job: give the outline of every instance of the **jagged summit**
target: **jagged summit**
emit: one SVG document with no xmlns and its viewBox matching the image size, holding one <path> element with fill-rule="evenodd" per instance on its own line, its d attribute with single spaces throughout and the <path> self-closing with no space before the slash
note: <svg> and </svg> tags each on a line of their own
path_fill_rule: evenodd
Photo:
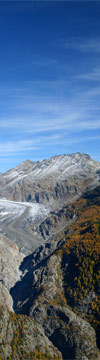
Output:
<svg viewBox="0 0 100 360">
<path fill-rule="evenodd" d="M 9 176 L 9 180 L 19 180 L 25 176 L 25 177 L 29 175 L 29 174 L 34 178 L 41 177 L 45 177 L 49 175 L 51 176 L 55 176 L 55 172 L 58 176 L 60 176 L 64 178 L 74 173 L 75 172 L 80 171 L 85 167 L 91 166 L 95 167 L 99 167 L 100 165 L 97 161 L 92 160 L 90 156 L 87 154 L 76 153 L 74 154 L 69 154 L 59 155 L 46 159 L 35 162 L 28 160 L 25 161 L 20 164 L 14 168 L 5 172 L 2 176 L 7 179 Z"/>
<path fill-rule="evenodd" d="M 91 159 L 91 157 L 87 154 L 76 153 L 74 154 L 67 154 L 55 156 L 50 158 L 35 162 L 28 160 L 23 162 L 14 168 L 6 172 L 0 176 L 0 196 L 6 198 L 10 200 L 39 202 L 44 203 L 48 202 L 51 204 L 56 200 L 66 198 L 66 194 L 79 191 L 84 191 L 87 185 L 98 182 L 99 178 L 100 163 Z"/>
</svg>

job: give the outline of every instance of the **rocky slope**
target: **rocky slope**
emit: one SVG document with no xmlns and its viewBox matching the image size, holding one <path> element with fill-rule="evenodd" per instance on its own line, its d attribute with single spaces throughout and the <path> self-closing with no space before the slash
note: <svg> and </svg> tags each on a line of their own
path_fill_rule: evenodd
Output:
<svg viewBox="0 0 100 360">
<path fill-rule="evenodd" d="M 4 307 L 0 305 L 0 360 L 12 360 L 21 360 L 25 359 L 33 360 L 31 359 L 54 360 L 62 360 L 62 357 L 60 353 L 53 345 L 45 335 L 42 328 L 37 322 L 32 320 L 31 318 L 24 316 L 17 316 L 10 312 Z"/>
<path fill-rule="evenodd" d="M 27 201 L 48 204 L 55 208 L 61 204 L 62 206 L 62 201 L 65 202 L 80 193 L 83 192 L 86 187 L 93 183 L 94 185 L 99 180 L 100 165 L 98 162 L 94 161 L 86 154 L 75 153 L 77 154 L 56 156 L 46 160 L 36 162 L 26 161 L 21 164 L 14 169 L 10 170 L 4 174 L 0 175 L 0 196 L 11 200 L 18 201 Z"/>
<path fill-rule="evenodd" d="M 99 186 L 100 164 L 92 160 L 87 154 L 78 154 L 60 156 L 35 163 L 27 161 L 15 168 L 0 176 L 0 253 L 0 302 L 1 306 L 0 319 L 1 332 L 0 345 L 0 349 L 1 359 L 61 359 L 94 360 L 100 358 L 99 350 L 100 346 L 99 326 L 100 318 L 99 312 L 100 306 L 100 286 L 99 282 L 100 276 L 99 262 L 100 242 L 100 188 Z M 14 311 L 17 315 L 9 312 L 8 308 Z M 38 333 L 38 338 L 34 335 Z"/>
<path fill-rule="evenodd" d="M 35 163 L 30 161 L 24 162 L 15 168 L 8 171 L 0 176 L 0 231 L 7 236 L 10 240 L 14 240 L 18 246 L 21 252 L 27 255 L 30 253 L 41 244 L 66 225 L 66 220 L 70 221 L 70 213 L 67 217 L 67 204 L 77 198 L 87 189 L 95 186 L 99 184 L 100 164 L 92 160 L 88 155 L 77 153 L 70 155 L 63 155 L 54 157 L 47 160 L 40 161 Z"/>
<path fill-rule="evenodd" d="M 81 198 L 68 206 L 76 213 L 76 219 L 59 234 L 56 234 L 52 241 L 45 244 L 38 249 L 31 255 L 25 258 L 21 265 L 21 270 L 23 274 L 21 281 L 17 283 L 11 290 L 11 294 L 13 298 L 15 312 L 26 314 L 37 320 L 39 324 L 43 327 L 45 333 L 62 354 L 63 359 L 98 359 L 99 353 L 96 344 L 100 347 L 100 321 L 99 317 L 100 301 L 100 289 L 99 280 L 100 264 L 99 260 L 100 256 L 100 186 L 87 193 Z"/>
<path fill-rule="evenodd" d="M 5 236 L 1 234 L 0 235 L 0 304 L 7 305 L 9 309 L 13 311 L 13 302 L 12 298 L 10 294 L 10 288 L 19 280 L 21 275 L 21 271 L 19 269 L 20 265 L 24 258 L 24 256 L 23 254 L 19 252 L 19 248 L 18 247 L 15 243 L 11 241 Z"/>
</svg>

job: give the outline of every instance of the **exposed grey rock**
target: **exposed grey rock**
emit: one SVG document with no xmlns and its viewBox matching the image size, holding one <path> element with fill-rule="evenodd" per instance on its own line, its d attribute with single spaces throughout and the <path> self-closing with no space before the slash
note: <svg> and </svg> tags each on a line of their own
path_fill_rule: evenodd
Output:
<svg viewBox="0 0 100 360">
<path fill-rule="evenodd" d="M 5 237 L 4 235 L 0 234 L 0 304 L 6 304 L 10 310 L 13 310 L 13 301 L 11 296 L 9 292 L 11 287 L 19 280 L 21 275 L 21 271 L 19 269 L 20 265 L 24 258 L 24 255 L 20 253 L 19 254 L 19 250 L 16 244 Z"/>
<path fill-rule="evenodd" d="M 41 304 L 33 311 L 33 317 L 44 327 L 45 333 L 57 348 L 61 351 L 64 360 L 71 359 L 75 359 L 79 360 L 83 359 L 96 360 L 99 356 L 99 352 L 95 344 L 96 340 L 96 337 L 94 329 L 87 322 L 75 315 L 72 311 L 65 307 L 56 306 L 52 305 L 51 306 L 46 304 L 44 306 Z"/>
<path fill-rule="evenodd" d="M 100 165 L 98 162 L 94 161 L 86 154 L 75 153 L 77 154 L 56 156 L 46 160 L 36 162 L 26 161 L 21 164 L 14 169 L 12 169 L 5 173 L 0 175 L 0 194 L 1 198 L 0 213 L 0 230 L 3 234 L 5 233 L 8 238 L 15 241 L 21 252 L 27 255 L 32 253 L 35 249 L 53 236 L 55 232 L 59 231 L 66 225 L 66 221 L 73 220 L 74 214 L 68 213 L 67 205 L 75 199 L 79 198 L 82 193 L 88 188 L 95 186 L 99 183 L 100 175 L 99 177 Z M 13 201 L 11 203 L 6 200 L 1 201 L 3 197 Z M 34 207 L 34 217 L 32 213 Z"/>
<path fill-rule="evenodd" d="M 7 310 L 7 308 L 1 307 L 0 308 L 0 355 L 1 355 L 0 359 L 7 360 L 5 359 L 19 360 L 24 358 L 25 359 L 30 359 L 34 358 L 39 359 L 38 355 L 42 357 L 40 358 L 45 360 L 46 356 L 49 359 L 53 360 L 54 359 L 59 360 L 63 359 L 59 351 L 53 345 L 50 341 L 45 335 L 42 327 L 35 321 L 28 317 L 24 316 L 17 316 Z"/>
<path fill-rule="evenodd" d="M 35 162 L 26 161 L 21 164 L 14 169 L 12 169 L 5 173 L 0 176 L 0 195 L 5 197 L 8 199 L 16 201 L 28 201 L 49 204 L 55 208 L 55 200 L 56 202 L 56 206 L 65 201 L 71 199 L 78 194 L 84 191 L 85 188 L 89 185 L 96 184 L 99 180 L 99 175 L 100 165 L 98 162 L 94 161 L 86 154 L 75 153 L 77 154 L 56 156 L 46 160 Z"/>
<path fill-rule="evenodd" d="M 74 200 L 78 199 L 87 189 L 95 188 L 99 184 L 100 176 L 100 164 L 92 160 L 88 155 L 77 153 L 77 154 L 57 156 L 50 159 L 41 161 L 36 163 L 28 161 L 24 162 L 14 169 L 10 170 L 4 174 L 0 174 L 0 194 L 1 198 L 0 217 L 0 253 L 1 257 L 0 264 L 0 303 L 6 305 L 17 313 L 30 315 L 31 318 L 12 315 L 7 310 L 2 310 L 0 319 L 1 329 L 1 352 L 4 356 L 4 359 L 11 355 L 14 360 L 21 359 L 23 349 L 28 353 L 31 360 L 30 352 L 36 349 L 39 343 L 44 352 L 45 346 L 53 357 L 57 355 L 57 360 L 62 358 L 60 354 L 55 348 L 55 345 L 62 354 L 63 359 L 92 360 L 98 359 L 99 353 L 96 344 L 96 339 L 95 332 L 87 322 L 77 316 L 69 309 L 64 295 L 63 276 L 63 270 L 61 267 L 61 260 L 56 251 L 61 247 L 65 240 L 64 236 L 59 240 L 57 234 L 68 230 L 67 226 L 77 218 L 77 213 L 76 208 L 70 206 Z M 12 354 L 14 335 L 22 323 L 23 318 L 25 322 L 25 326 L 19 349 L 14 356 Z M 34 217 L 31 211 L 35 204 L 39 211 Z M 8 210 L 11 199 L 13 211 Z M 33 332 L 36 336 L 33 343 Z M 2 206 L 5 201 L 7 207 Z M 22 212 L 18 211 L 21 205 Z M 1 202 L 3 197 L 7 198 Z M 51 341 L 54 345 L 52 348 Z M 6 236 L 2 235 L 6 232 Z M 25 206 L 25 211 L 22 211 Z"/>
<path fill-rule="evenodd" d="M 34 319 L 43 327 L 45 334 L 49 339 L 59 350 L 62 354 L 63 359 L 73 359 L 82 360 L 80 359 L 95 360 L 99 358 L 99 352 L 96 345 L 96 335 L 94 329 L 85 321 L 78 316 L 77 316 L 69 309 L 64 296 L 63 289 L 63 276 L 62 271 L 60 266 L 61 262 L 61 258 L 54 253 L 53 253 L 45 258 L 45 254 L 44 247 L 41 247 L 40 253 L 35 252 L 33 256 L 29 257 L 29 263 L 28 258 L 24 260 L 22 267 L 25 272 L 25 263 L 26 261 L 27 274 L 23 277 L 21 282 L 17 284 L 11 292 L 14 299 L 15 305 L 15 311 L 22 313 L 27 313 Z M 40 254 L 41 252 L 43 257 L 44 255 L 44 259 L 40 260 Z M 39 262 L 36 260 L 37 258 Z"/>
</svg>

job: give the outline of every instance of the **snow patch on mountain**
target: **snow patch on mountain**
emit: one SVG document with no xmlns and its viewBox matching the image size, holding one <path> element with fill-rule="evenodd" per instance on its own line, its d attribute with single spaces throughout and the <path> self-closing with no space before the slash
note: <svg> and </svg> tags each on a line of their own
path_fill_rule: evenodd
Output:
<svg viewBox="0 0 100 360">
<path fill-rule="evenodd" d="M 75 153 L 77 154 L 67 155 L 61 155 L 53 157 L 49 159 L 42 160 L 37 162 L 32 162 L 28 161 L 24 162 L 18 166 L 14 169 L 9 170 L 7 173 L 1 175 L 4 177 L 7 186 L 11 185 L 16 182 L 21 181 L 25 178 L 29 180 L 29 179 L 36 180 L 44 178 L 50 176 L 50 178 L 54 178 L 56 176 L 57 178 L 62 180 L 69 177 L 78 172 L 81 172 L 89 168 L 89 167 L 95 170 L 96 168 L 100 168 L 100 164 L 97 162 L 91 159 L 89 155 L 85 154 Z"/>
</svg>

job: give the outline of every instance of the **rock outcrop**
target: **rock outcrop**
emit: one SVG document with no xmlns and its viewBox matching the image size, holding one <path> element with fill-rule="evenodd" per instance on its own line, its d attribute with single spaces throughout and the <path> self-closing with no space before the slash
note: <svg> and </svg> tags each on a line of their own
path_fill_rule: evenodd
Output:
<svg viewBox="0 0 100 360">
<path fill-rule="evenodd" d="M 100 274 L 100 188 L 99 184 L 100 174 L 100 164 L 94 161 L 87 155 L 76 153 L 78 154 L 60 156 L 35 163 L 28 161 L 0 176 L 1 187 L 0 192 L 1 197 L 7 197 L 1 200 L 0 211 L 0 302 L 0 356 L 1 360 L 39 359 L 93 360 L 100 359 L 100 317 L 99 313 L 100 303 L 100 288 L 99 284 Z"/>
<path fill-rule="evenodd" d="M 0 196 L 5 197 L 10 200 L 26 202 L 25 201 L 41 203 L 48 204 L 54 208 L 59 207 L 59 204 L 65 203 L 81 193 L 89 186 L 97 183 L 99 178 L 100 163 L 92 160 L 89 155 L 85 154 L 75 153 L 77 154 L 56 156 L 46 160 L 36 162 L 26 161 L 21 164 L 14 169 L 10 170 L 4 174 L 0 175 Z"/>
<path fill-rule="evenodd" d="M 34 359 L 40 359 L 44 360 L 46 359 L 51 360 L 55 359 L 56 360 L 62 360 L 62 357 L 59 351 L 53 345 L 45 335 L 43 331 L 43 328 L 35 321 L 28 317 L 24 316 L 17 316 L 13 313 L 9 312 L 6 307 L 1 306 L 0 309 L 0 360 L 13 359 L 11 360 Z"/>
<path fill-rule="evenodd" d="M 10 294 L 10 288 L 19 280 L 21 275 L 21 271 L 19 269 L 20 265 L 24 258 L 24 255 L 20 253 L 19 252 L 18 246 L 13 242 L 11 241 L 5 236 L 1 234 L 0 235 L 0 304 L 7 305 L 9 309 L 13 311 L 13 302 L 12 298 Z"/>
</svg>

